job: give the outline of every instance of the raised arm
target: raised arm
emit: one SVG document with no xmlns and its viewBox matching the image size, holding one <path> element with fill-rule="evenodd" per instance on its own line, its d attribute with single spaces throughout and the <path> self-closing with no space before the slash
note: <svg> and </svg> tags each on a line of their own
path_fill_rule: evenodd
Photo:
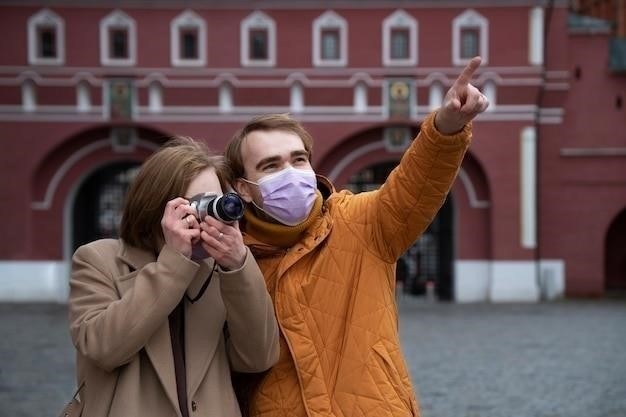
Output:
<svg viewBox="0 0 626 417">
<path fill-rule="evenodd" d="M 404 154 L 399 165 L 390 174 L 385 183 L 379 190 L 346 198 L 343 206 L 344 216 L 357 235 L 367 242 L 367 247 L 383 260 L 392 263 L 419 237 L 432 221 L 442 205 L 456 177 L 466 151 L 471 141 L 471 121 L 488 107 L 488 102 L 484 95 L 470 83 L 470 79 L 481 63 L 480 57 L 475 57 L 466 66 L 446 94 L 441 107 L 424 119 L 419 134 Z"/>
</svg>

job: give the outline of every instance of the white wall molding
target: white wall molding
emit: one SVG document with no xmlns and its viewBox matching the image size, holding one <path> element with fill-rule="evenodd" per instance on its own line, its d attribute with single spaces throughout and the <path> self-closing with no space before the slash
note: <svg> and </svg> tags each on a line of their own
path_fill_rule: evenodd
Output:
<svg viewBox="0 0 626 417">
<path fill-rule="evenodd" d="M 535 261 L 500 261 L 478 260 L 454 260 L 454 300 L 460 303 L 485 302 L 536 302 L 541 299 L 556 300 L 565 296 L 565 264 L 563 260 L 547 259 L 539 261 L 540 278 L 537 278 L 537 265 Z M 0 261 L 0 302 L 54 302 L 63 303 L 67 302 L 69 291 L 70 260 L 65 261 L 52 260 L 32 261 Z"/>
<path fill-rule="evenodd" d="M 536 129 L 532 126 L 522 129 L 520 140 L 520 212 L 520 243 L 523 248 L 532 249 L 536 247 L 536 227 L 537 223 L 536 216 L 537 189 L 536 178 L 537 151 L 536 136 Z"/>
<path fill-rule="evenodd" d="M 66 303 L 69 295 L 69 262 L 61 261 L 0 261 L 0 302 L 49 302 Z"/>
<path fill-rule="evenodd" d="M 540 6 L 536 6 L 529 11 L 529 47 L 528 51 L 529 55 L 528 59 L 531 65 L 539 66 L 543 65 L 544 41 L 544 9 Z"/>
</svg>

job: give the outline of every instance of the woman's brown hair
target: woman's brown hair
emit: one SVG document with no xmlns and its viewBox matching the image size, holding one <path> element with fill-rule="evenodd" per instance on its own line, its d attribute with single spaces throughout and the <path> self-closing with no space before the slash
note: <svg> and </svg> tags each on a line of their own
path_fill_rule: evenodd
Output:
<svg viewBox="0 0 626 417">
<path fill-rule="evenodd" d="M 166 143 L 155 153 L 144 162 L 130 186 L 126 195 L 120 228 L 120 236 L 126 243 L 139 248 L 157 253 L 164 239 L 161 224 L 164 211 L 167 202 L 177 197 L 192 197 L 184 195 L 192 180 L 202 171 L 208 168 L 214 168 L 224 192 L 229 181 L 228 169 L 224 162 L 224 158 L 212 152 L 205 143 L 186 137 L 175 137 Z"/>
</svg>

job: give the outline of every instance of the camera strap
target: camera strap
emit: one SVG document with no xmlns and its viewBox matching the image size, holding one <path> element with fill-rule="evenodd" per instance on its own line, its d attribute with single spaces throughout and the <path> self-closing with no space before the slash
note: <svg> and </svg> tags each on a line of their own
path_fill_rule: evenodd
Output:
<svg viewBox="0 0 626 417">
<path fill-rule="evenodd" d="M 211 281 L 213 274 L 215 271 L 217 267 L 217 263 L 214 259 L 214 263 L 211 271 L 209 275 L 206 279 L 201 288 L 198 294 L 193 298 L 189 297 L 189 296 L 186 292 L 185 295 L 186 298 L 190 303 L 194 303 L 201 298 Z"/>
</svg>

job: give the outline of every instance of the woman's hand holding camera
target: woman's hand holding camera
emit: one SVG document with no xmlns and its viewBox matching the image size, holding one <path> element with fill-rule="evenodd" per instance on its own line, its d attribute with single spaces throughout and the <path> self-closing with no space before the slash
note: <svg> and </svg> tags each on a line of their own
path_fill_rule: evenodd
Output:
<svg viewBox="0 0 626 417">
<path fill-rule="evenodd" d="M 231 270 L 239 269 L 245 261 L 246 251 L 241 233 L 237 222 L 227 224 L 207 214 L 202 222 L 198 222 L 196 208 L 190 205 L 188 200 L 179 197 L 167 202 L 161 224 L 166 245 L 167 244 L 190 259 L 192 255 L 194 245 L 200 244 L 207 254 L 213 258 L 221 268 Z"/>
<path fill-rule="evenodd" d="M 166 204 L 164 213 L 161 222 L 165 243 L 187 257 L 191 257 L 193 243 L 199 240 L 201 231 L 195 216 L 196 209 L 189 205 L 189 200 L 179 197 L 170 201 Z"/>
<path fill-rule="evenodd" d="M 201 231 L 202 246 L 209 255 L 214 258 L 217 263 L 221 268 L 229 270 L 235 270 L 240 268 L 244 264 L 246 256 L 246 249 L 243 242 L 243 238 L 237 222 L 226 224 L 210 216 L 206 216 L 200 224 Z"/>
</svg>

